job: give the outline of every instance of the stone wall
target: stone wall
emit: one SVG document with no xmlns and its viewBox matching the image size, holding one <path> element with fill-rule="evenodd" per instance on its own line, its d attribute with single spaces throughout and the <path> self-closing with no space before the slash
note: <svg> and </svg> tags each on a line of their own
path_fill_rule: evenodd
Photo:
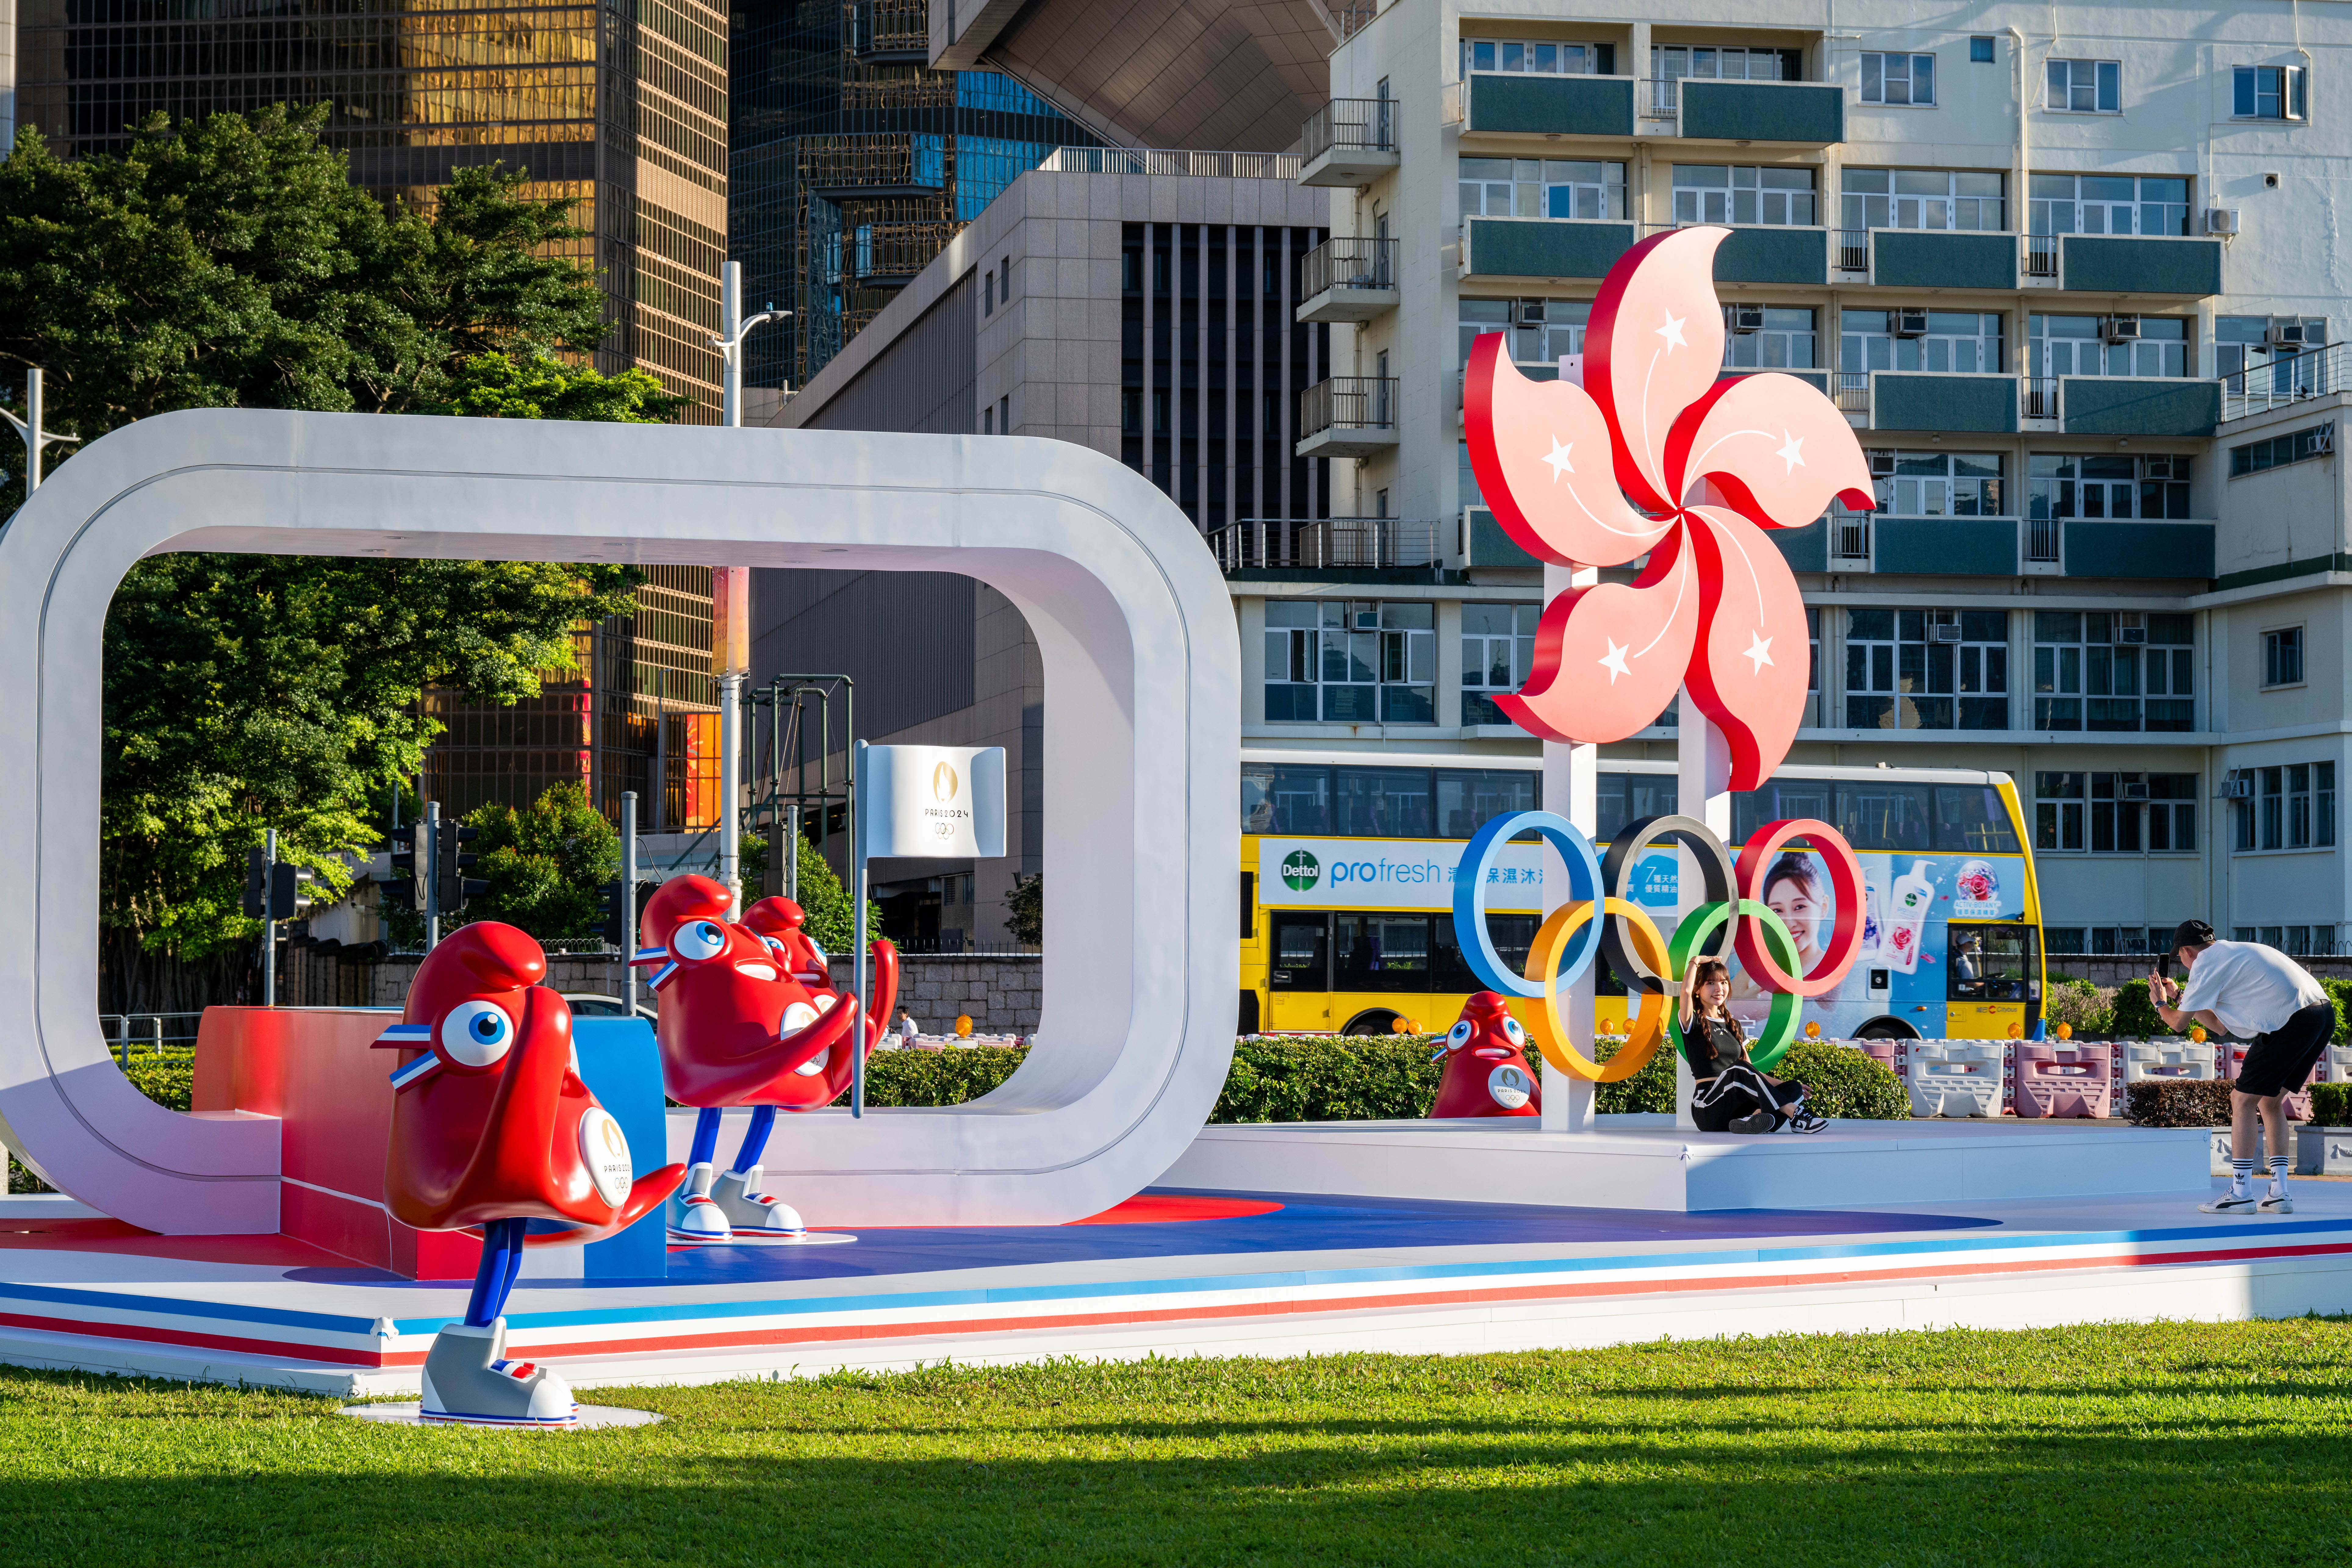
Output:
<svg viewBox="0 0 2352 1568">
<path fill-rule="evenodd" d="M 2046 960 L 2047 975 L 2053 983 L 2069 979 L 2088 979 L 2099 986 L 2115 986 L 2130 980 L 2146 978 L 2155 960 L 2151 955 L 2049 955 Z M 2297 957 L 2294 961 L 2317 978 L 2352 979 L 2352 956 L 2312 957 Z"/>
</svg>

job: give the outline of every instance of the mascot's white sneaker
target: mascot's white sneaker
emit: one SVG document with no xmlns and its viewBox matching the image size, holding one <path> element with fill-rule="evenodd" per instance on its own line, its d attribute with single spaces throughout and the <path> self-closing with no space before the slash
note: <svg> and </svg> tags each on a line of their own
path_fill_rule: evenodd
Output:
<svg viewBox="0 0 2352 1568">
<path fill-rule="evenodd" d="M 508 1360 L 505 1355 L 506 1323 L 502 1316 L 485 1327 L 451 1322 L 439 1331 L 429 1352 L 422 1380 L 421 1419 L 425 1423 L 513 1427 L 573 1427 L 579 1424 L 579 1408 L 566 1382 L 547 1368 L 531 1362 Z"/>
<path fill-rule="evenodd" d="M 688 1174 L 678 1216 L 666 1227 L 668 1241 L 679 1245 L 725 1245 L 737 1238 L 725 1211 L 710 1194 L 713 1183 L 713 1166 L 707 1162 L 694 1165 Z"/>
<path fill-rule="evenodd" d="M 746 1172 L 728 1172 L 719 1177 L 711 1196 L 731 1229 L 736 1244 L 798 1243 L 806 1237 L 806 1227 L 795 1208 L 760 1190 L 762 1168 L 756 1166 Z"/>
</svg>

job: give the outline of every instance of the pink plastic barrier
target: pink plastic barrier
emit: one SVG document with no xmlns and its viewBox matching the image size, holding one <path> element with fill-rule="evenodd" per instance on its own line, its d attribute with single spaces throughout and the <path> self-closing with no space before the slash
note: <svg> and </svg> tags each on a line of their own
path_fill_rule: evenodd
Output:
<svg viewBox="0 0 2352 1568">
<path fill-rule="evenodd" d="M 2014 1112 L 2021 1118 L 2109 1118 L 2113 1113 L 2114 1078 L 2112 1054 L 2105 1044 L 2088 1044 L 2076 1050 L 2050 1043 L 2019 1042 L 2012 1048 L 2014 1066 Z"/>
</svg>

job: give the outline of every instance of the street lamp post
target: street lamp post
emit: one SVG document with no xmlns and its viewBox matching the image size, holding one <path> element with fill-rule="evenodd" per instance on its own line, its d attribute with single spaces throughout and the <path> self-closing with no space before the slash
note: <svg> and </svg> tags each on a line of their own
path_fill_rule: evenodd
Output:
<svg viewBox="0 0 2352 1568">
<path fill-rule="evenodd" d="M 718 568 L 714 574 L 714 662 L 720 712 L 720 879 L 741 910 L 740 820 L 741 689 L 748 666 L 748 568 Z M 721 334 L 709 339 L 723 357 L 723 425 L 730 429 L 741 426 L 742 346 L 750 331 L 760 325 L 786 319 L 793 312 L 767 310 L 747 319 L 740 314 L 740 264 L 729 260 L 722 272 Z"/>
<path fill-rule="evenodd" d="M 77 443 L 81 438 L 48 432 L 43 426 L 43 372 L 37 367 L 26 371 L 26 417 L 21 418 L 0 408 L 0 418 L 5 418 L 18 433 L 26 448 L 26 494 L 37 488 L 42 477 L 42 451 L 48 444 Z"/>
<path fill-rule="evenodd" d="M 768 310 L 747 319 L 740 316 L 740 263 L 726 262 L 722 277 L 722 306 L 721 334 L 711 337 L 710 343 L 720 351 L 723 361 L 723 424 L 730 428 L 741 426 L 741 347 L 749 331 L 759 325 L 788 319 L 793 312 Z"/>
</svg>

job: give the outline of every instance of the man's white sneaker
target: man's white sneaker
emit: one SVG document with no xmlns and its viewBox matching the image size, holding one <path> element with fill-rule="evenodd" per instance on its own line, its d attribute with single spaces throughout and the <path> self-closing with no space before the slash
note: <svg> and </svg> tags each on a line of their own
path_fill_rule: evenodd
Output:
<svg viewBox="0 0 2352 1568">
<path fill-rule="evenodd" d="M 2265 1214 L 2290 1214 L 2294 1212 L 2292 1198 L 2284 1194 L 2264 1196 L 2258 1205 L 2258 1212 Z"/>
<path fill-rule="evenodd" d="M 2256 1212 L 2256 1201 L 2252 1193 L 2242 1194 L 2225 1194 L 2221 1198 L 2199 1205 L 2200 1212 L 2210 1214 L 2251 1214 Z"/>
</svg>

